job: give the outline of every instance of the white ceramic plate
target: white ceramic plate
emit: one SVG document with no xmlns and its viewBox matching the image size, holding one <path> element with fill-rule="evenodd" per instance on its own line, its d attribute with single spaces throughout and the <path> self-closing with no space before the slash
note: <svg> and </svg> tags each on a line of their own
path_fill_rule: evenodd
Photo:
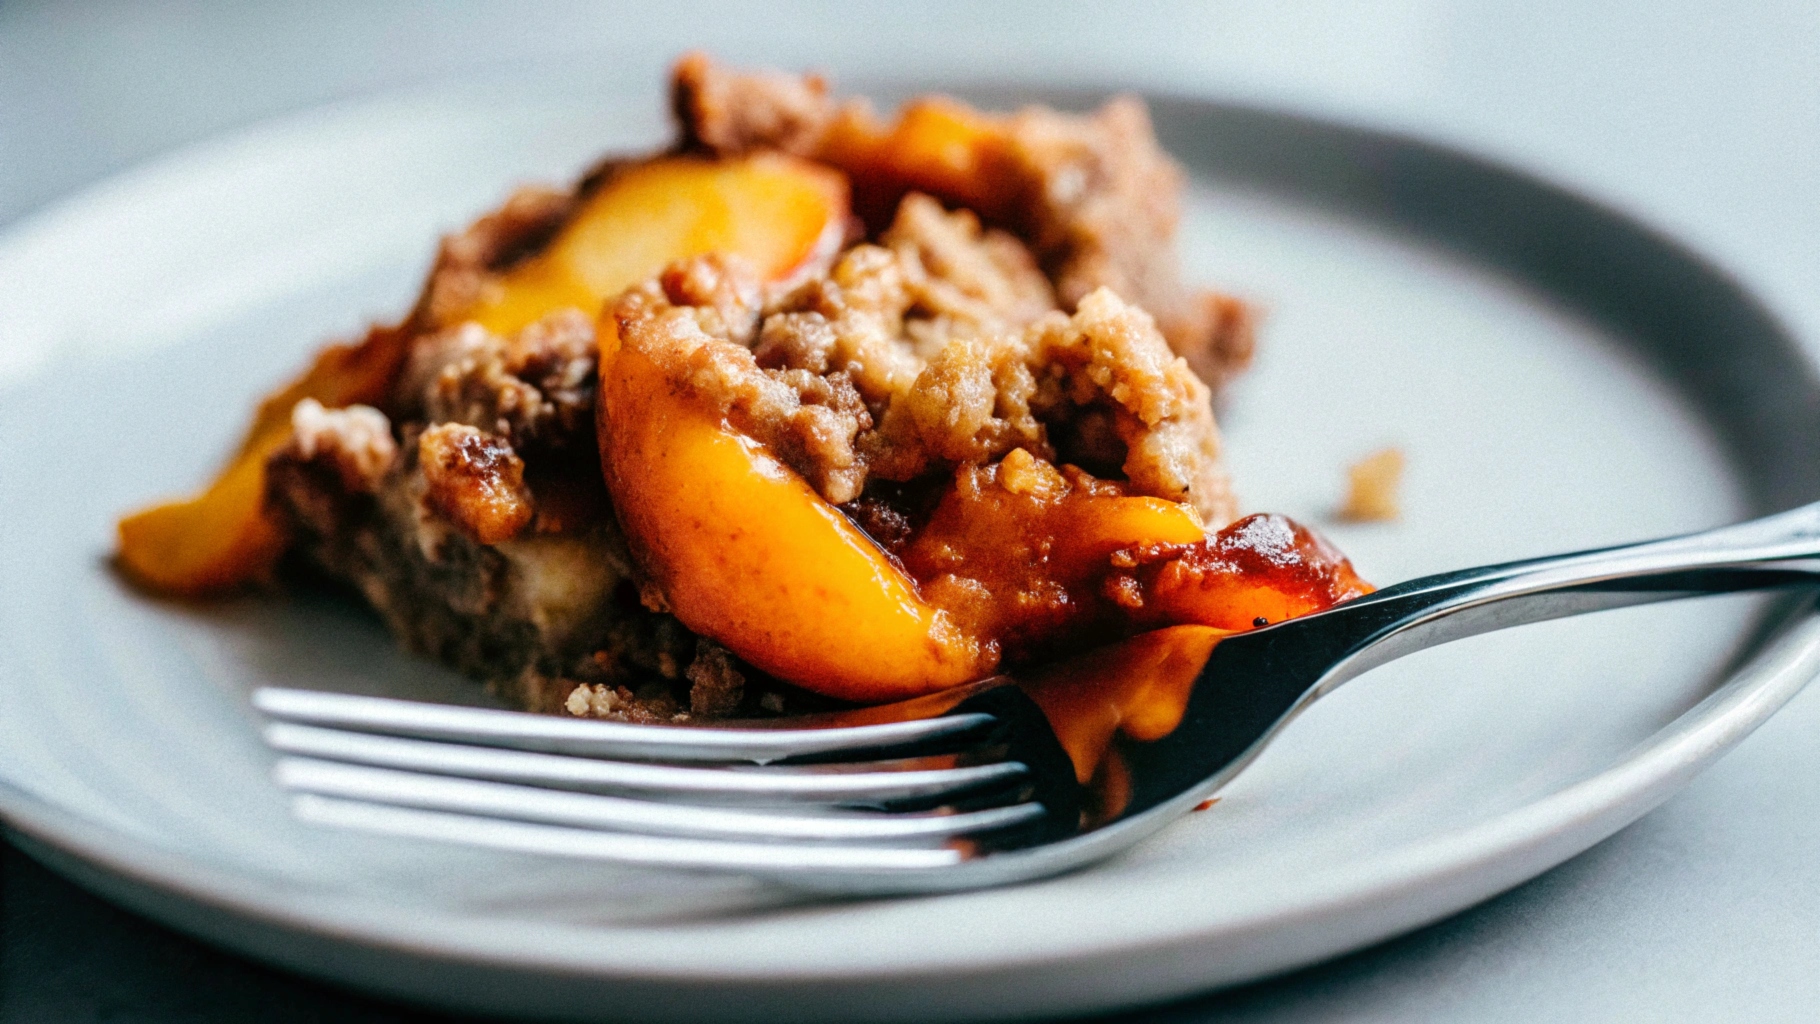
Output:
<svg viewBox="0 0 1820 1024">
<path fill-rule="evenodd" d="M 1709 600 L 1532 627 L 1420 655 L 1357 681 L 1303 717 L 1219 802 L 1116 861 L 1066 878 L 991 892 L 874 902 L 820 902 L 750 880 L 619 869 L 317 830 L 291 821 L 269 775 L 246 694 L 262 683 L 483 700 L 474 685 L 397 652 L 368 614 L 328 599 L 245 599 L 201 609 L 150 600 L 121 585 L 105 564 L 118 511 L 203 480 L 260 394 L 322 341 L 403 309 L 440 231 L 458 226 L 524 179 L 562 180 L 601 150 L 659 142 L 658 94 L 574 72 L 482 82 L 339 106 L 196 148 L 91 191 L 0 237 L 0 745 L 0 813 L 24 846 L 87 885 L 176 926 L 275 963 L 358 986 L 453 1007 L 624 1019 L 922 1020 L 1079 1012 L 1164 998 L 1297 966 L 1410 929 L 1497 893 L 1588 847 L 1648 810 L 1772 713 L 1820 667 L 1820 622 L 1802 607 L 1768 631 L 1753 599 Z M 1271 311 L 1258 364 L 1223 413 L 1245 502 L 1323 524 L 1374 581 L 1709 526 L 1811 494 L 1812 472 L 1772 473 L 1772 456 L 1812 456 L 1815 389 L 1807 366 L 1749 299 L 1664 241 L 1547 187 L 1408 140 L 1190 101 L 1161 104 L 1158 122 L 1195 174 L 1184 246 L 1193 275 L 1263 300 Z M 1408 451 L 1407 518 L 1393 526 L 1343 527 L 1327 522 L 1347 461 L 1394 442 Z"/>
</svg>

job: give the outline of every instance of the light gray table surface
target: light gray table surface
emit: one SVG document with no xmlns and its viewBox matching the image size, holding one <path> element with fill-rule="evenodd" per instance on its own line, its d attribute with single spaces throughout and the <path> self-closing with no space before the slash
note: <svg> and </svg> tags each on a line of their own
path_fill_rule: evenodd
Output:
<svg viewBox="0 0 1820 1024">
<path fill-rule="evenodd" d="M 1296 108 L 1440 139 L 1551 176 L 1671 231 L 1744 279 L 1809 343 L 1820 347 L 1820 3 L 1479 3 L 1406 0 L 1171 4 L 770 2 L 766 4 L 470 3 L 43 3 L 0 0 L 0 228 L 107 175 L 192 141 L 325 101 L 544 54 L 594 53 L 656 76 L 679 49 L 698 45 L 744 61 L 824 67 L 837 75 L 893 72 L 1128 82 Z M 1594 850 L 1494 901 L 1409 937 L 1283 979 L 1137 1015 L 1163 1021 L 1820 1020 L 1820 689 L 1811 689 L 1678 797 Z M 0 1020 L 428 1020 L 253 966 L 102 904 L 8 849 L 0 860 Z"/>
</svg>

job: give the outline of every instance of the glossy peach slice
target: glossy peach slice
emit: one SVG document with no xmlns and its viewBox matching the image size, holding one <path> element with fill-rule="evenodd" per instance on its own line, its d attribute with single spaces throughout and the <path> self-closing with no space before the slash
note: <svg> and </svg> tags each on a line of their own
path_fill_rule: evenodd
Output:
<svg viewBox="0 0 1820 1024">
<path fill-rule="evenodd" d="M 731 430 L 676 389 L 649 357 L 634 350 L 604 354 L 600 408 L 603 468 L 622 530 L 636 555 L 676 616 L 692 630 L 713 638 L 765 672 L 822 694 L 863 702 L 893 701 L 955 686 L 991 670 L 987 654 L 917 593 L 914 583 L 856 526 L 756 442 Z"/>
<path fill-rule="evenodd" d="M 1066 553 L 1059 556 L 1084 562 L 1102 560 L 1113 551 L 1139 544 L 1162 544 L 1183 545 L 1199 543 L 1205 539 L 1205 530 L 1192 506 L 1148 496 L 1094 497 L 1066 505 L 1059 512 L 1055 531 L 1059 546 Z"/>
<path fill-rule="evenodd" d="M 1153 741 L 1169 734 L 1180 724 L 1197 677 L 1220 639 L 1231 632 L 1201 625 L 1181 625 L 1148 632 L 1032 673 L 1029 678 L 1019 678 L 1027 694 L 1039 705 L 1076 768 L 1077 778 L 1083 785 L 1094 777 L 1118 733 L 1140 741 Z"/>
<path fill-rule="evenodd" d="M 623 169 L 585 202 L 547 250 L 509 271 L 469 314 L 495 332 L 510 333 L 565 305 L 593 312 L 606 299 L 676 259 L 714 250 L 741 255 L 768 281 L 784 280 L 839 249 L 849 216 L 845 178 L 835 170 L 780 155 L 766 154 L 739 160 L 661 159 Z M 267 573 L 285 545 L 283 536 L 263 517 L 264 463 L 288 438 L 291 408 L 302 398 L 314 398 L 331 408 L 356 403 L 380 404 L 388 394 L 411 341 L 403 329 L 375 328 L 361 345 L 325 349 L 308 372 L 264 402 L 237 456 L 207 489 L 193 498 L 153 506 L 123 518 L 119 525 L 119 563 L 135 579 L 167 594 L 196 595 L 227 589 Z"/>
<path fill-rule="evenodd" d="M 576 213 L 544 251 L 508 271 L 468 316 L 499 335 L 513 333 L 557 308 L 574 307 L 593 314 L 605 301 L 674 260 L 710 253 L 737 253 L 753 264 L 762 280 L 779 281 L 836 252 L 844 238 L 848 205 L 845 176 L 826 167 L 773 152 L 738 159 L 666 158 L 621 170 Z"/>
<path fill-rule="evenodd" d="M 263 402 L 236 456 L 209 487 L 193 498 L 154 505 L 122 518 L 118 525 L 118 561 L 138 581 L 159 591 L 190 597 L 235 586 L 265 573 L 283 550 L 284 538 L 262 513 L 265 461 L 289 439 L 291 409 L 304 398 L 313 398 L 330 407 L 377 402 L 386 394 L 406 352 L 407 339 L 402 330 L 376 326 L 358 346 L 332 346 L 320 352 L 307 372 Z"/>
<path fill-rule="evenodd" d="M 1004 133 L 996 120 L 951 99 L 930 96 L 907 105 L 894 122 L 882 122 L 870 116 L 853 116 L 837 119 L 816 154 L 820 159 L 851 174 L 857 191 L 856 204 L 870 223 L 877 218 L 888 219 L 905 190 L 926 191 L 952 204 L 965 206 L 990 219 L 1009 214 Z"/>
<path fill-rule="evenodd" d="M 135 580 L 160 592 L 191 597 L 235 586 L 257 575 L 277 558 L 284 545 L 284 537 L 261 512 L 264 492 L 264 462 L 285 440 L 281 432 L 245 449 L 206 490 L 194 498 L 151 506 L 122 518 L 118 525 L 118 562 Z"/>
</svg>

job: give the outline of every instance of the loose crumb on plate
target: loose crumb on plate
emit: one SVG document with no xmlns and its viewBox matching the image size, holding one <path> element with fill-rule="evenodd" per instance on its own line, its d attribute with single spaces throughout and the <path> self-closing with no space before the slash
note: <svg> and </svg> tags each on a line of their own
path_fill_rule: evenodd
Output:
<svg viewBox="0 0 1820 1024">
<path fill-rule="evenodd" d="M 1340 519 L 1353 522 L 1374 522 L 1393 521 L 1400 517 L 1399 487 L 1405 464 L 1405 456 L 1400 448 L 1390 447 L 1374 453 L 1348 467 L 1348 488 L 1346 497 L 1337 514 Z"/>
</svg>

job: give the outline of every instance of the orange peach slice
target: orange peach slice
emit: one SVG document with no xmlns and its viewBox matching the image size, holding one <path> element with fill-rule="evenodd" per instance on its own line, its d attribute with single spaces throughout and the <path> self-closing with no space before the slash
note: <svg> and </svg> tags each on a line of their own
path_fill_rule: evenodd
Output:
<svg viewBox="0 0 1820 1024">
<path fill-rule="evenodd" d="M 914 583 L 861 530 L 756 442 L 731 430 L 680 393 L 645 354 L 622 349 L 603 358 L 600 410 L 603 467 L 622 531 L 674 614 L 692 630 L 713 638 L 765 672 L 828 696 L 866 702 L 897 700 L 952 687 L 990 671 L 990 656 L 918 595 Z"/>
<path fill-rule="evenodd" d="M 845 176 L 826 167 L 776 153 L 763 153 L 741 159 L 717 161 L 691 157 L 665 158 L 622 170 L 584 205 L 544 251 L 506 273 L 468 316 L 497 334 L 511 334 L 560 307 L 574 307 L 593 314 L 603 302 L 675 260 L 708 253 L 739 254 L 753 264 L 762 280 L 780 281 L 837 251 L 845 235 L 848 197 Z"/>
<path fill-rule="evenodd" d="M 280 432 L 252 442 L 204 492 L 191 499 L 155 505 L 123 517 L 118 524 L 118 561 L 135 580 L 164 593 L 192 596 L 232 587 L 256 576 L 281 553 L 285 539 L 262 513 L 265 461 L 289 435 Z"/>
<path fill-rule="evenodd" d="M 849 215 L 845 178 L 837 171 L 785 156 L 766 154 L 739 160 L 660 159 L 623 169 L 585 201 L 548 249 L 505 274 L 469 315 L 493 331 L 509 334 L 566 305 L 594 312 L 604 300 L 677 259 L 712 251 L 742 255 L 769 281 L 785 280 L 838 250 Z M 389 392 L 412 339 L 403 329 L 375 328 L 360 346 L 325 349 L 308 372 L 264 402 L 237 456 L 207 489 L 194 498 L 157 505 L 124 517 L 119 524 L 119 562 L 132 577 L 161 592 L 192 596 L 231 588 L 267 573 L 284 548 L 284 537 L 263 517 L 264 463 L 288 438 L 291 407 L 308 396 L 331 408 L 357 403 L 380 404 Z"/>
<path fill-rule="evenodd" d="M 1095 776 L 1116 735 L 1122 733 L 1138 741 L 1153 741 L 1169 734 L 1181 723 L 1194 684 L 1217 642 L 1231 632 L 1199 625 L 1181 625 L 1145 633 L 1036 672 L 1021 681 L 1027 694 L 1039 705 L 1076 768 L 1078 781 L 1085 784 Z"/>
<path fill-rule="evenodd" d="M 855 203 L 869 220 L 889 217 L 902 193 L 908 190 L 928 192 L 949 203 L 965 206 L 988 218 L 1000 218 L 1007 214 L 1004 137 L 996 120 L 949 98 L 931 97 L 915 101 L 903 109 L 895 122 L 885 123 L 867 115 L 838 118 L 819 147 L 818 158 L 851 174 L 860 194 Z"/>
<path fill-rule="evenodd" d="M 1099 560 L 1118 549 L 1140 544 L 1194 544 L 1204 541 L 1206 534 L 1193 507 L 1159 498 L 1143 496 L 1120 496 L 1091 498 L 1063 505 L 1055 530 L 1059 546 L 1066 552 L 1057 559 Z"/>
<path fill-rule="evenodd" d="M 123 517 L 118 525 L 118 563 L 137 581 L 162 592 L 190 597 L 229 588 L 264 574 L 283 551 L 284 536 L 262 515 L 265 461 L 289 439 L 291 409 L 304 398 L 314 398 L 331 407 L 377 402 L 386 394 L 406 352 L 407 337 L 397 328 L 374 327 L 362 343 L 352 346 L 331 346 L 320 353 L 306 373 L 263 402 L 238 453 L 208 488 L 193 498 L 155 505 Z"/>
</svg>

